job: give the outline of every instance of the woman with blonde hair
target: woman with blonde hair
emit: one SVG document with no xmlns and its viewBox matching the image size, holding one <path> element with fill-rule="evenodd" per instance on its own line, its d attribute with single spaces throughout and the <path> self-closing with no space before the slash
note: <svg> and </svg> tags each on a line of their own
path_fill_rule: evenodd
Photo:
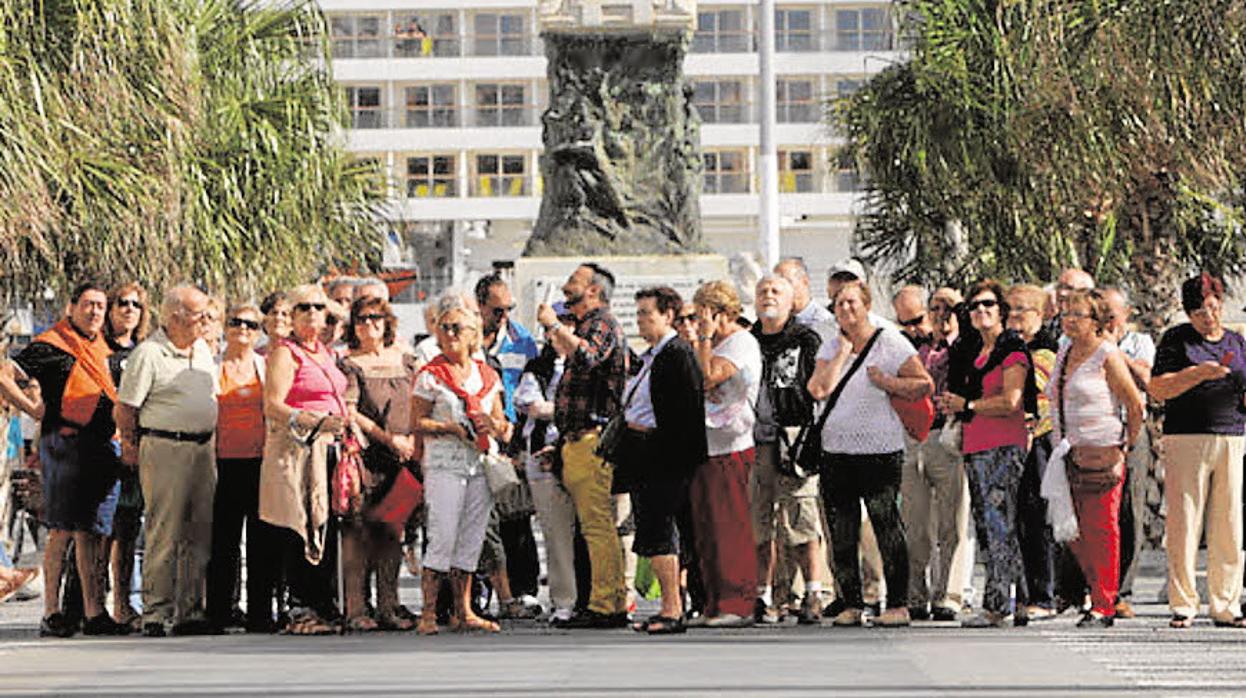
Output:
<svg viewBox="0 0 1246 698">
<path fill-rule="evenodd" d="M 446 294 L 437 301 L 433 328 L 441 353 L 422 368 L 416 378 L 412 394 L 412 426 L 423 442 L 428 545 L 421 577 L 424 604 L 418 626 L 419 634 L 437 634 L 436 603 L 442 576 L 450 575 L 454 609 L 452 629 L 498 632 L 498 625 L 475 614 L 470 603 L 470 575 L 477 568 L 493 501 L 484 472 L 483 455 L 496 450 L 497 442 L 509 441 L 511 426 L 503 413 L 501 380 L 496 372 L 476 356 L 481 343 L 480 319 L 459 294 Z"/>
</svg>

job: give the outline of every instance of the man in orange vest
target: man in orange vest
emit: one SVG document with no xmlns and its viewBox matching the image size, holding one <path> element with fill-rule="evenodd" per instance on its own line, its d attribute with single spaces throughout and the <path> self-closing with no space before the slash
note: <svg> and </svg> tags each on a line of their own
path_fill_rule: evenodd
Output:
<svg viewBox="0 0 1246 698">
<path fill-rule="evenodd" d="M 102 583 L 99 547 L 111 532 L 112 515 L 115 509 L 119 464 L 111 444 L 116 427 L 111 413 L 117 394 L 106 360 L 111 352 L 101 332 L 107 309 L 106 285 L 87 281 L 74 290 L 66 317 L 40 335 L 9 364 L 0 368 L 0 394 L 19 408 L 42 421 L 38 447 L 42 469 L 44 500 L 43 518 L 49 529 L 44 558 L 45 613 L 40 630 L 41 636 L 70 637 L 79 629 L 60 612 L 60 581 L 68 543 L 73 539 L 86 619 L 81 626 L 85 635 L 125 634 L 129 628 L 114 622 L 101 605 L 98 585 Z M 40 383 L 42 398 L 36 402 L 18 388 L 19 373 Z"/>
</svg>

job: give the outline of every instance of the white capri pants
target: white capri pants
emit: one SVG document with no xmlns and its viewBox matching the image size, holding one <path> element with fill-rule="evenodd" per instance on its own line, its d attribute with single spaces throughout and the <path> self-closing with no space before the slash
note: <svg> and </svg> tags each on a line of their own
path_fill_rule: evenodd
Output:
<svg viewBox="0 0 1246 698">
<path fill-rule="evenodd" d="M 472 572 L 476 570 L 485 536 L 493 501 L 483 471 L 470 476 L 454 471 L 431 468 L 426 470 L 424 483 L 427 512 L 426 525 L 428 544 L 424 559 L 424 566 L 437 572 L 448 573 L 452 568 Z"/>
</svg>

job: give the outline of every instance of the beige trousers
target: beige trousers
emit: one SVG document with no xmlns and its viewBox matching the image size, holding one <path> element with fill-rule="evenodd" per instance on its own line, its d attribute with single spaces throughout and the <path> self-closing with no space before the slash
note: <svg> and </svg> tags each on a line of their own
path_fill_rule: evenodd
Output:
<svg viewBox="0 0 1246 698">
<path fill-rule="evenodd" d="M 908 606 L 924 606 L 927 602 L 959 611 L 964 587 L 963 568 L 954 564 L 957 551 L 965 537 L 970 514 L 967 480 L 961 455 L 947 450 L 939 441 L 939 431 L 933 431 L 925 442 L 919 443 L 907 438 L 901 485 L 901 513 L 905 528 L 909 554 Z"/>
<path fill-rule="evenodd" d="M 147 436 L 142 439 L 139 452 L 139 475 L 145 503 L 145 548 L 142 579 L 143 623 L 183 622 L 203 619 L 207 563 L 210 557 L 214 495 L 217 476 L 213 440 L 200 444 Z"/>
<path fill-rule="evenodd" d="M 1195 566 L 1201 535 L 1206 527 L 1209 610 L 1213 619 L 1228 620 L 1237 615 L 1237 606 L 1243 582 L 1242 521 L 1243 455 L 1244 437 L 1212 434 L 1165 435 L 1160 446 L 1165 469 L 1165 496 L 1167 500 L 1166 528 L 1169 581 L 1169 605 L 1173 613 L 1193 618 L 1198 614 L 1200 604 L 1195 582 Z"/>
</svg>

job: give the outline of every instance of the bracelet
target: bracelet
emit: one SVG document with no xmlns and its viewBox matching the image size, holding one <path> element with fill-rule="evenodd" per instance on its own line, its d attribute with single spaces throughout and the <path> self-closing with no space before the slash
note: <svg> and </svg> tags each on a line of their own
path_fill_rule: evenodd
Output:
<svg viewBox="0 0 1246 698">
<path fill-rule="evenodd" d="M 294 430 L 298 428 L 298 424 L 297 420 L 299 416 L 304 411 L 296 408 L 292 410 L 288 419 L 288 425 L 289 429 Z"/>
</svg>

